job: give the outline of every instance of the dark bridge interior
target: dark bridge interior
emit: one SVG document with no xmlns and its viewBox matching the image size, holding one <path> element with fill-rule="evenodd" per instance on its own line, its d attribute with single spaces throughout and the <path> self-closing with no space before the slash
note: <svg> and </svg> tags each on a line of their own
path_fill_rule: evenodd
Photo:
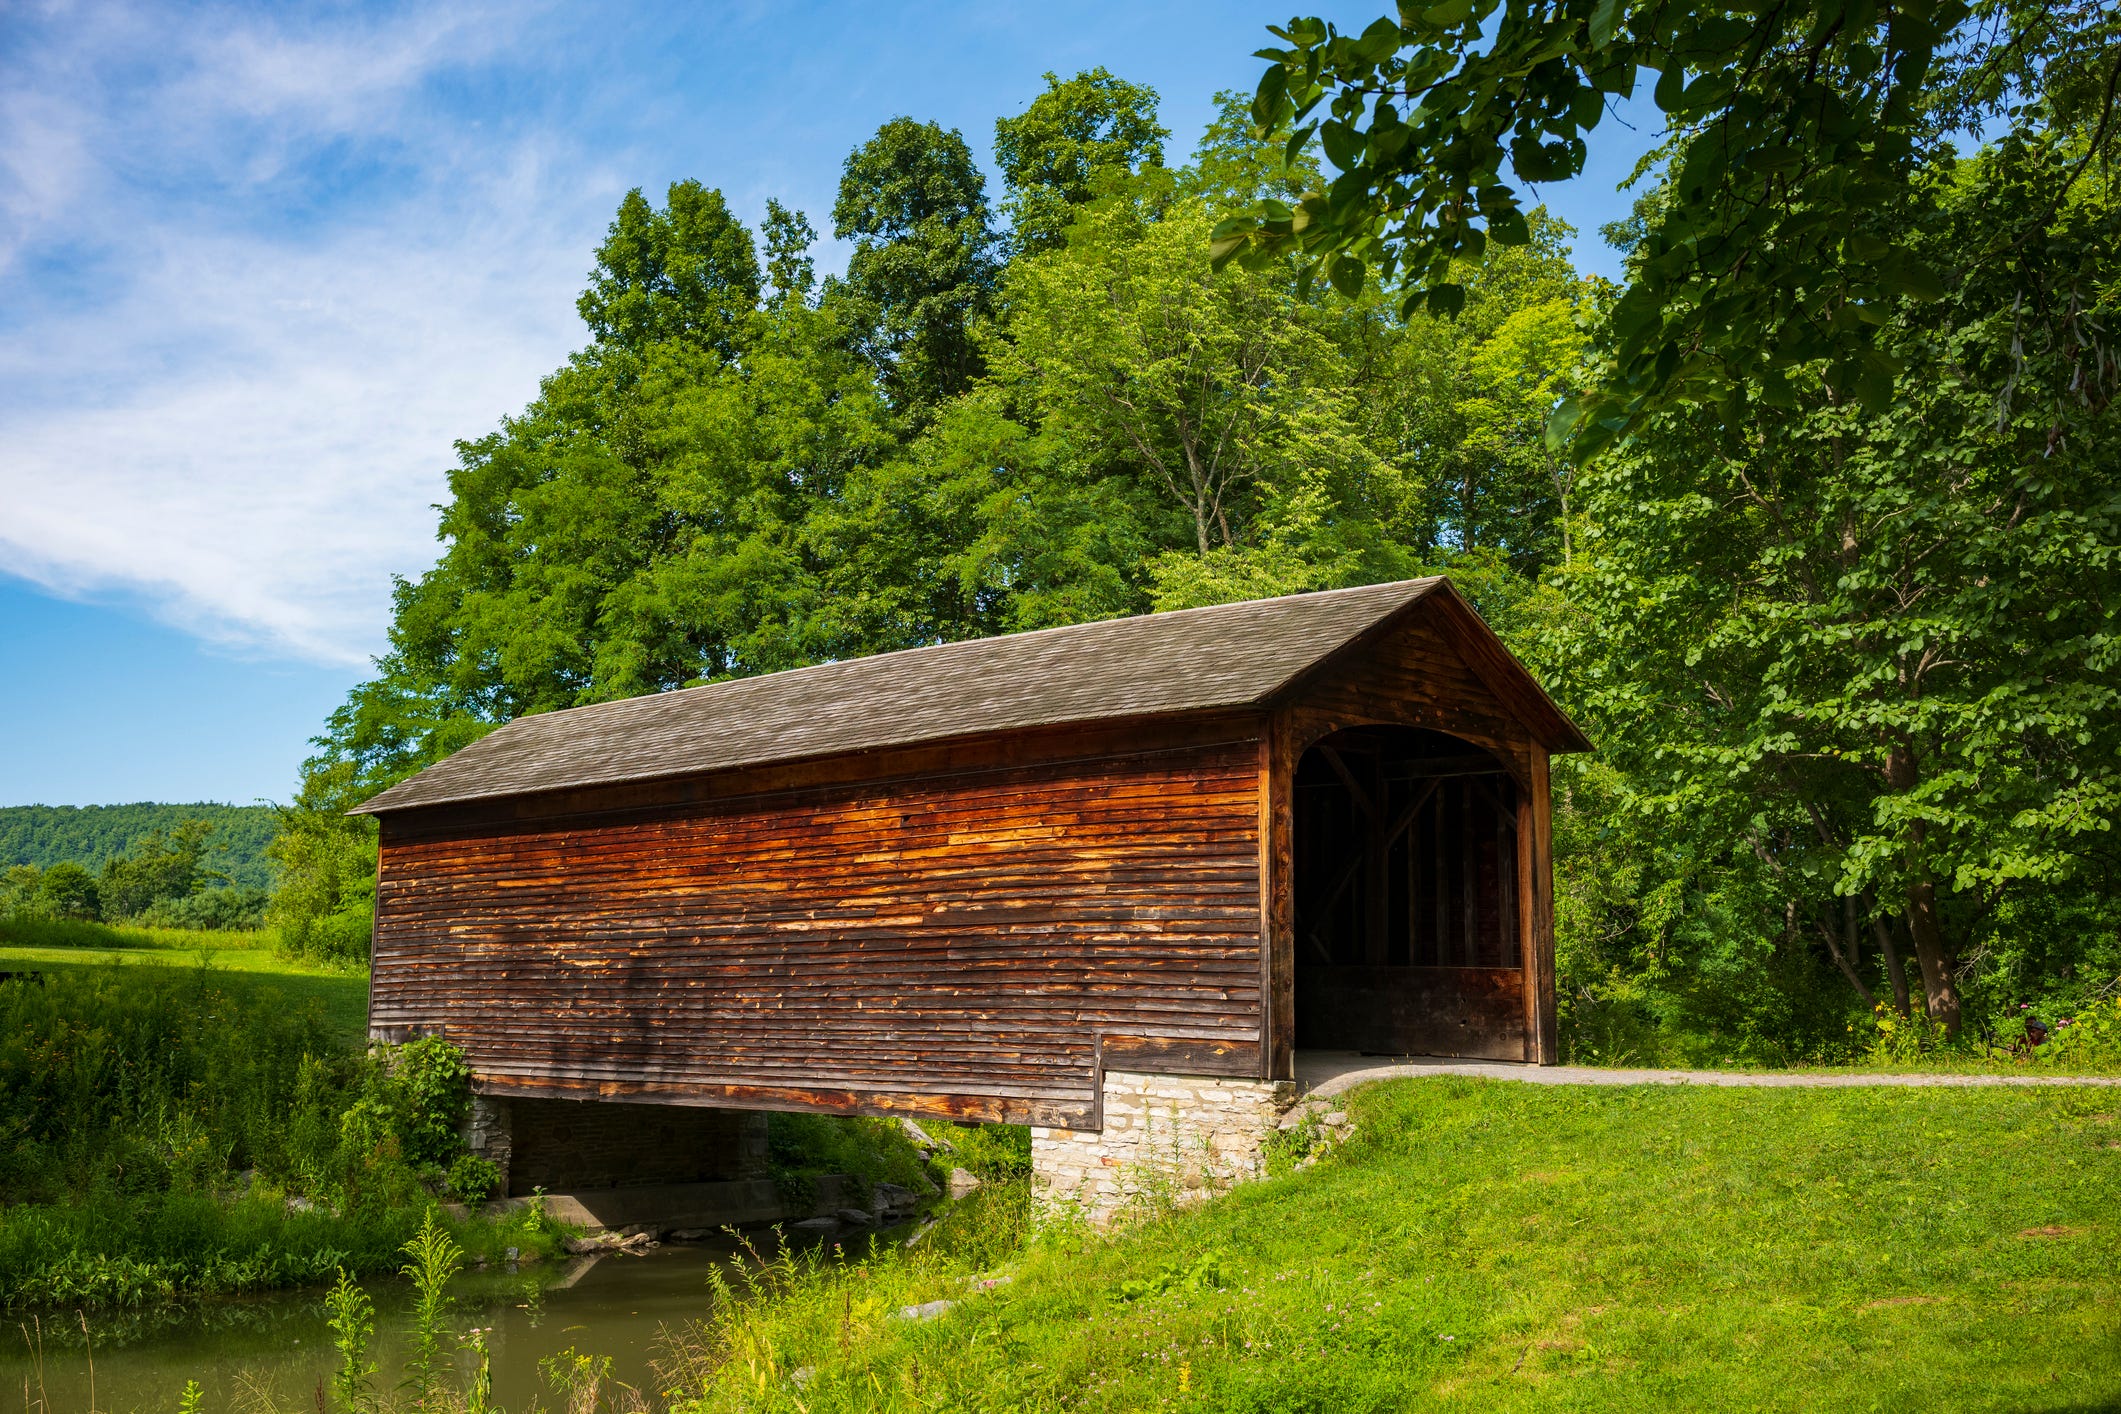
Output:
<svg viewBox="0 0 2121 1414">
<path fill-rule="evenodd" d="M 1300 762 L 1295 783 L 1296 1045 L 1301 1049 L 1524 1059 L 1526 1035 L 1518 879 L 1518 792 L 1512 778 L 1493 754 L 1447 734 L 1402 727 L 1365 727 L 1337 732 L 1310 748 Z"/>
</svg>

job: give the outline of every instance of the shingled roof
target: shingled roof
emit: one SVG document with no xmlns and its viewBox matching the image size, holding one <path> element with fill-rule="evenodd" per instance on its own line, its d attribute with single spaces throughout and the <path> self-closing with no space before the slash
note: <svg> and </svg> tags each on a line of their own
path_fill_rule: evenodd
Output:
<svg viewBox="0 0 2121 1414">
<path fill-rule="evenodd" d="M 1441 577 L 1139 616 L 919 648 L 522 717 L 367 801 L 353 813 L 379 814 L 416 807 L 693 774 L 1042 726 L 1256 705 L 1409 605 L 1432 596 L 1493 644 L 1492 636 Z M 1550 720 L 1529 723 L 1556 750 L 1583 749 L 1582 736 L 1496 642 L 1489 662 L 1507 663 Z"/>
</svg>

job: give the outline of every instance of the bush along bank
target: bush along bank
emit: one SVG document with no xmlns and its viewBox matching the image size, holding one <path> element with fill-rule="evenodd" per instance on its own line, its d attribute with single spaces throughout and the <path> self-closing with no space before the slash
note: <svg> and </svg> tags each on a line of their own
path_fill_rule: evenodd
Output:
<svg viewBox="0 0 2121 1414">
<path fill-rule="evenodd" d="M 118 968 L 73 970 L 0 981 L 0 1306 L 119 1305 L 332 1280 L 341 1269 L 357 1275 L 393 1269 L 401 1249 L 441 1197 L 482 1200 L 494 1182 L 489 1167 L 465 1154 L 456 1130 L 468 1103 L 468 1072 L 460 1052 L 438 1039 L 364 1050 L 342 1039 L 315 1005 L 295 1005 L 274 987 L 229 985 L 211 968 Z M 533 1207 L 495 1219 L 474 1218 L 451 1223 L 452 1236 L 476 1258 L 498 1259 L 507 1248 L 543 1255 L 557 1250 L 562 1234 Z"/>
</svg>

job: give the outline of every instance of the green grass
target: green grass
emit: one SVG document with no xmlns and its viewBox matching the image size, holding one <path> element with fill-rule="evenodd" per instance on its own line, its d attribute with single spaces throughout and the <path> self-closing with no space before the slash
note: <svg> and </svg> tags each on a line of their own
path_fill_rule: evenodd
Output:
<svg viewBox="0 0 2121 1414">
<path fill-rule="evenodd" d="M 1358 1411 L 1413 1409 L 2082 1410 L 2121 1408 L 2121 1096 L 2105 1089 L 1801 1090 L 1552 1087 L 1440 1078 L 1379 1084 L 1348 1097 L 1358 1137 L 1316 1166 L 1107 1238 L 1047 1236 L 1015 1261 L 1012 1285 L 968 1292 L 964 1269 L 912 1258 L 790 1281 L 780 1297 L 733 1312 L 703 1334 L 693 1411 L 803 1409 Z M 891 1318 L 896 1307 L 939 1296 L 964 1298 L 947 1316 L 918 1323 Z"/>
<path fill-rule="evenodd" d="M 0 973 L 52 973 L 114 967 L 195 967 L 203 961 L 234 988 L 275 988 L 299 1006 L 315 1002 L 340 1035 L 355 1044 L 369 1036 L 369 978 L 366 971 L 348 971 L 275 955 L 267 943 L 245 941 L 236 945 L 208 945 L 204 948 L 181 948 L 161 943 L 140 948 L 21 948 L 0 944 Z M 255 933 L 179 933 L 173 929 L 156 929 L 173 937 L 255 939 Z"/>
<path fill-rule="evenodd" d="M 0 917 L 0 945 L 57 948 L 191 951 L 202 947 L 220 951 L 247 951 L 271 950 L 274 935 L 264 930 L 200 930 L 105 924 L 93 921 L 8 915 Z"/>
</svg>

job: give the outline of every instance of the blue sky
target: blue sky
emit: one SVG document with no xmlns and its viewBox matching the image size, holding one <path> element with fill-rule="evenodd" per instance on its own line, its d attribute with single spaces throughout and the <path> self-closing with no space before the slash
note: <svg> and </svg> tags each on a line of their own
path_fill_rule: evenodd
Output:
<svg viewBox="0 0 2121 1414">
<path fill-rule="evenodd" d="M 1102 66 L 1159 90 L 1176 155 L 1191 148 L 1218 89 L 1252 87 L 1265 25 L 1286 11 L 1239 3 L 984 4 L 195 6 L 74 3 L 6 5 L 0 25 L 0 740 L 0 804 L 286 798 L 310 737 L 383 643 L 392 574 L 415 575 L 434 557 L 433 514 L 454 439 L 481 435 L 581 341 L 572 306 L 594 247 L 624 190 L 694 177 L 719 187 L 749 220 L 776 196 L 824 227 L 847 150 L 900 112 L 958 127 L 986 158 L 994 119 L 1028 104 L 1046 72 Z M 1612 273 L 1595 227 L 1626 209 L 1613 190 L 1651 132 L 1611 129 L 1592 174 L 1547 196 L 1584 234 L 1578 264 Z M 1326 7 L 1358 29 L 1385 4 Z"/>
</svg>

